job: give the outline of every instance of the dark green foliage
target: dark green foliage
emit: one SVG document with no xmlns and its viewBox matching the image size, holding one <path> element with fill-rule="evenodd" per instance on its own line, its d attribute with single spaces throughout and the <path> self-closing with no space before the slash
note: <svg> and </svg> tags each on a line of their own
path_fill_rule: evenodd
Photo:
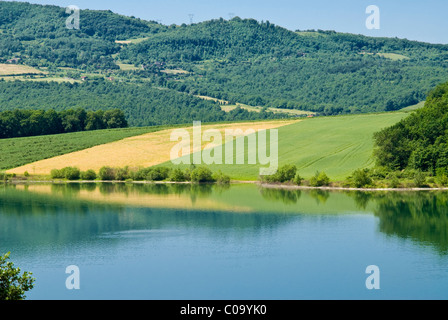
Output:
<svg viewBox="0 0 448 320">
<path fill-rule="evenodd" d="M 426 184 L 426 177 L 427 177 L 422 171 L 418 170 L 415 173 L 414 178 L 414 182 L 416 187 L 424 187 Z"/>
<path fill-rule="evenodd" d="M 9 261 L 10 252 L 0 257 L 0 301 L 15 300 L 23 300 L 26 298 L 25 293 L 30 290 L 33 289 L 35 280 L 30 272 L 24 272 L 21 276 L 21 272 L 20 268 L 15 268 L 13 263 Z"/>
<path fill-rule="evenodd" d="M 125 181 L 129 179 L 130 179 L 131 175 L 130 171 L 128 167 L 123 167 L 125 168 L 120 168 L 116 169 L 115 179 L 119 181 Z"/>
<path fill-rule="evenodd" d="M 197 183 L 215 182 L 212 171 L 206 167 L 202 166 L 194 169 L 191 173 L 191 181 Z"/>
<path fill-rule="evenodd" d="M 101 110 L 95 112 L 91 111 L 87 112 L 84 109 L 78 108 L 58 112 L 51 109 L 46 111 L 42 110 L 17 110 L 0 112 L 0 139 L 9 138 L 36 136 L 75 132 L 90 130 L 124 128 L 128 126 L 124 113 L 120 109 L 109 110 L 105 112 Z"/>
<path fill-rule="evenodd" d="M 298 172 L 294 179 L 294 183 L 299 186 L 301 186 L 303 182 L 304 179 Z"/>
<path fill-rule="evenodd" d="M 90 170 L 85 171 L 81 172 L 80 179 L 83 180 L 88 181 L 92 181 L 96 179 L 97 177 L 97 173 L 96 175 L 95 171 L 90 169 Z"/>
<path fill-rule="evenodd" d="M 375 142 L 376 146 L 375 153 L 378 164 L 393 170 L 402 170 L 407 168 L 419 170 L 435 174 L 439 168 L 448 168 L 448 82 L 439 86 L 430 93 L 426 102 L 425 107 L 416 111 L 409 116 L 393 126 L 385 129 L 375 134 Z"/>
<path fill-rule="evenodd" d="M 386 179 L 388 182 L 390 188 L 396 188 L 400 187 L 401 184 L 399 178 L 398 174 L 395 172 L 390 172 L 386 178 Z"/>
<path fill-rule="evenodd" d="M 269 176 L 261 177 L 262 181 L 264 181 L 270 183 L 282 183 L 289 182 L 293 181 L 296 176 L 297 171 L 297 167 L 294 165 L 285 165 L 281 167 L 280 167 L 275 174 Z"/>
<path fill-rule="evenodd" d="M 142 181 L 146 180 L 151 168 L 142 168 L 135 170 L 130 173 L 130 178 L 136 181 Z"/>
<path fill-rule="evenodd" d="M 170 175 L 169 180 L 175 182 L 183 182 L 187 180 L 185 175 L 183 171 L 181 169 L 177 168 L 176 168 L 172 170 Z"/>
<path fill-rule="evenodd" d="M 55 169 L 51 170 L 51 178 L 54 179 L 64 179 L 65 177 L 63 171 L 58 169 Z"/>
<path fill-rule="evenodd" d="M 231 179 L 228 175 L 226 175 L 220 171 L 219 171 L 215 173 L 214 173 L 212 177 L 212 178 L 216 183 L 221 184 L 229 184 Z"/>
<path fill-rule="evenodd" d="M 165 180 L 169 177 L 170 173 L 170 169 L 165 167 L 156 167 L 150 169 L 146 176 L 146 180 L 153 181 L 161 181 Z"/>
<path fill-rule="evenodd" d="M 311 110 L 326 114 L 338 114 L 360 112 L 396 110 L 422 101 L 435 82 L 445 81 L 447 77 L 444 70 L 448 65 L 445 57 L 448 51 L 448 46 L 415 42 L 406 40 L 370 37 L 332 32 L 318 32 L 296 33 L 267 22 L 260 23 L 252 19 L 235 18 L 230 21 L 219 19 L 183 27 L 171 28 L 167 32 L 157 34 L 138 44 L 126 46 L 120 53 L 121 59 L 140 65 L 154 66 L 161 62 L 166 66 L 179 67 L 193 72 L 182 77 L 182 82 L 176 77 L 165 76 L 163 85 L 184 92 L 193 92 L 235 102 L 239 102 L 254 106 L 263 106 Z M 375 53 L 397 53 L 405 56 L 403 60 L 391 60 Z"/>
<path fill-rule="evenodd" d="M 61 170 L 61 173 L 65 179 L 73 181 L 75 180 L 79 180 L 80 178 L 81 173 L 79 169 L 74 167 L 66 167 Z"/>
<path fill-rule="evenodd" d="M 313 187 L 318 187 L 327 186 L 330 184 L 330 180 L 328 176 L 324 173 L 326 172 L 316 172 L 315 176 L 313 176 L 310 180 L 310 185 Z"/>
<path fill-rule="evenodd" d="M 21 56 L 25 63 L 38 66 L 48 66 L 75 67 L 94 70 L 98 68 L 111 69 L 118 69 L 111 55 L 120 51 L 120 46 L 115 41 L 159 32 L 167 28 L 154 23 L 142 21 L 138 19 L 121 16 L 108 11 L 81 10 L 80 14 L 81 22 L 81 30 L 70 30 L 66 28 L 66 20 L 69 16 L 63 7 L 34 5 L 26 3 L 10 2 L 1 1 L 0 6 L 0 20 L 3 32 L 0 42 L 0 56 L 12 58 L 14 53 L 21 52 Z"/>
<path fill-rule="evenodd" d="M 64 71 L 67 75 L 77 78 L 86 71 L 100 77 L 115 75 L 134 82 L 122 90 L 87 87 L 91 90 L 78 90 L 75 83 L 68 94 L 64 84 L 53 84 L 58 88 L 46 93 L 42 88 L 38 94 L 24 85 L 17 94 L 0 88 L 0 98 L 7 92 L 5 99 L 0 99 L 1 109 L 30 108 L 51 108 L 62 110 L 78 107 L 89 109 L 119 108 L 126 112 L 130 125 L 149 125 L 167 123 L 185 123 L 197 118 L 206 121 L 261 119 L 273 117 L 270 113 L 250 113 L 240 109 L 228 115 L 221 114 L 215 104 L 201 104 L 193 99 L 174 98 L 165 92 L 158 97 L 154 92 L 147 94 L 150 86 L 178 91 L 184 95 L 205 95 L 226 100 L 234 104 L 238 102 L 254 106 L 273 107 L 315 111 L 323 115 L 395 110 L 423 101 L 434 83 L 446 81 L 448 46 L 431 44 L 399 39 L 377 38 L 326 31 L 293 32 L 268 22 L 236 18 L 229 21 L 219 19 L 191 25 L 167 26 L 105 11 L 81 10 L 81 30 L 68 30 L 65 25 L 68 14 L 61 7 L 2 1 L 0 5 L 1 36 L 0 41 L 0 63 L 17 56 L 21 59 L 19 63 L 39 67 L 45 67 L 51 72 L 60 71 L 59 67 L 70 67 L 74 70 Z M 117 62 L 134 64 L 139 70 L 120 71 Z M 393 53 L 405 56 L 402 60 L 392 60 L 380 55 L 384 53 Z M 189 72 L 184 74 L 167 74 L 161 71 L 180 68 Z M 114 41 L 132 39 L 147 39 L 129 44 L 119 44 Z M 28 106 L 21 102 L 21 92 L 29 92 Z M 89 127 L 96 127 L 95 122 L 89 121 Z"/>
<path fill-rule="evenodd" d="M 359 169 L 355 171 L 354 171 L 352 175 L 350 180 L 351 180 L 354 187 L 357 188 L 362 188 L 372 184 L 372 180 L 370 176 L 370 172 L 369 169 Z"/>
<path fill-rule="evenodd" d="M 23 136 L 29 136 L 28 132 L 21 133 L 16 123 L 20 117 L 15 115 L 30 114 L 34 112 L 18 110 L 16 109 L 34 109 L 41 108 L 60 111 L 61 119 L 60 123 L 55 119 L 56 125 L 49 126 L 50 134 L 55 133 L 80 131 L 81 127 L 87 130 L 126 127 L 129 122 L 129 126 L 148 126 L 170 124 L 181 124 L 190 123 L 199 119 L 204 122 L 268 119 L 282 118 L 286 116 L 267 112 L 251 112 L 238 108 L 229 113 L 222 111 L 218 103 L 201 99 L 188 95 L 170 90 L 162 90 L 149 87 L 151 86 L 107 82 L 103 80 L 74 84 L 67 83 L 13 82 L 0 81 L 0 110 L 12 110 L 0 114 L 0 128 L 5 127 L 3 135 L 0 130 L 0 137 Z M 27 93 L 27 99 L 22 98 L 23 91 Z M 57 116 L 51 111 L 52 118 Z M 42 128 L 36 125 L 37 130 Z M 8 121 L 1 118 L 5 116 Z M 29 124 L 26 128 L 32 128 Z"/>
<path fill-rule="evenodd" d="M 98 176 L 100 180 L 105 181 L 111 181 L 116 180 L 116 169 L 109 167 L 105 166 L 100 169 L 99 174 Z"/>
</svg>

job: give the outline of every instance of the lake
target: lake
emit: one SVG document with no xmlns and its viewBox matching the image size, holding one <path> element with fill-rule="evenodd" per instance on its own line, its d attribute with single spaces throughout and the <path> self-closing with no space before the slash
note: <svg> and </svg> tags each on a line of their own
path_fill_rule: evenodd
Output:
<svg viewBox="0 0 448 320">
<path fill-rule="evenodd" d="M 36 279 L 35 288 L 27 294 L 27 299 L 120 299 L 171 300 L 241 300 L 362 299 L 448 299 L 448 193 L 431 191 L 419 192 L 331 192 L 319 190 L 294 190 L 262 189 L 256 185 L 246 184 L 226 186 L 192 185 L 114 184 L 34 184 L 30 185 L 0 186 L 0 254 L 11 251 L 11 261 L 23 271 L 31 271 Z M 73 265 L 79 268 L 80 290 L 66 289 L 66 268 Z M 366 281 L 370 275 L 365 271 L 370 265 L 378 266 L 380 289 L 367 290 Z"/>
</svg>

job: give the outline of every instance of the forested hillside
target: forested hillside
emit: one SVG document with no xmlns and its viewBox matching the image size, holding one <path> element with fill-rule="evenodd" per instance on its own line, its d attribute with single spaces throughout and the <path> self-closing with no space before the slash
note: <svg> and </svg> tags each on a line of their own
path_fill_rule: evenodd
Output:
<svg viewBox="0 0 448 320">
<path fill-rule="evenodd" d="M 265 119 L 272 119 L 284 117 L 280 115 L 276 115 L 271 112 L 252 113 L 242 109 L 238 108 L 228 113 L 222 111 L 218 103 L 204 100 L 185 94 L 169 90 L 156 89 L 146 85 L 139 84 L 115 83 L 104 80 L 97 80 L 84 83 L 68 83 L 20 81 L 0 81 L 0 105 L 2 110 L 28 109 L 59 110 L 66 110 L 76 108 L 95 111 L 102 110 L 121 109 L 125 114 L 130 126 L 144 126 L 191 123 L 196 120 L 207 122 Z"/>
<path fill-rule="evenodd" d="M 448 174 L 448 82 L 439 86 L 430 93 L 424 107 L 416 111 L 409 116 L 393 126 L 383 130 L 375 135 L 377 149 L 376 153 L 378 164 L 395 170 L 414 169 L 432 173 L 433 174 Z"/>
<path fill-rule="evenodd" d="M 219 103 L 200 100 L 192 96 L 199 95 L 220 99 L 232 105 L 239 103 L 267 108 L 297 109 L 317 112 L 322 115 L 398 110 L 425 100 L 427 93 L 438 84 L 448 80 L 448 45 L 438 45 L 398 39 L 374 38 L 331 31 L 291 31 L 267 22 L 236 18 L 230 20 L 218 19 L 197 24 L 164 26 L 158 23 L 120 15 L 107 11 L 80 10 L 80 30 L 66 29 L 66 8 L 0 1 L 0 64 L 18 64 L 16 72 L 2 76 L 4 80 L 18 79 L 27 83 L 0 82 L 0 110 L 23 109 L 63 110 L 79 107 L 91 110 L 119 108 L 124 111 L 130 126 L 176 123 L 197 119 L 208 121 L 260 119 L 279 117 L 270 113 L 248 112 L 240 109 L 227 113 L 221 112 Z M 37 68 L 39 75 L 26 75 L 26 71 L 20 71 L 20 64 Z M 55 79 L 54 83 L 39 83 Z M 109 79 L 110 83 L 100 80 Z"/>
</svg>

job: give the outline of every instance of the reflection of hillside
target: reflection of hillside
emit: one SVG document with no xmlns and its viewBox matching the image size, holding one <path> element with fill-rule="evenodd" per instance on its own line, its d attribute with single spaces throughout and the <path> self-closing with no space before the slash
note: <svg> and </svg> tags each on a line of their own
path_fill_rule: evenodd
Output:
<svg viewBox="0 0 448 320">
<path fill-rule="evenodd" d="M 275 189 L 261 189 L 252 185 L 241 185 L 222 187 L 214 185 L 189 185 L 175 184 L 171 185 L 145 184 L 55 184 L 53 185 L 40 185 L 0 187 L 0 244 L 5 245 L 10 241 L 50 244 L 71 241 L 87 241 L 102 234 L 133 230 L 155 230 L 191 227 L 205 228 L 222 232 L 252 232 L 266 228 L 274 228 L 290 221 L 298 214 L 335 214 L 373 212 L 379 219 L 379 230 L 383 233 L 413 240 L 421 244 L 434 246 L 442 254 L 448 254 L 448 192 L 415 192 L 409 193 L 387 192 L 332 192 L 316 190 L 310 191 Z"/>
<path fill-rule="evenodd" d="M 380 218 L 379 226 L 379 230 L 388 235 L 394 235 L 406 239 L 411 239 L 423 245 L 432 245 L 442 254 L 448 254 L 448 192 L 410 192 L 406 193 L 400 192 L 356 192 L 351 194 L 359 207 L 365 207 L 370 201 L 375 203 L 374 215 Z"/>
<path fill-rule="evenodd" d="M 32 192 L 9 187 L 5 189 L 0 187 L 0 240 L 1 248 L 7 248 L 8 243 L 17 243 L 53 246 L 70 242 L 87 242 L 97 239 L 100 235 L 132 230 L 174 230 L 188 228 L 203 228 L 222 233 L 231 232 L 251 233 L 260 231 L 266 228 L 271 229 L 281 226 L 294 217 L 275 214 L 246 214 L 227 212 L 216 210 L 207 211 L 159 208 L 129 207 L 121 205 L 82 200 L 75 196 L 92 186 L 79 185 L 55 185 L 51 186 L 53 193 L 48 194 Z M 204 197 L 210 192 L 210 186 L 189 186 L 181 187 L 177 186 L 173 188 L 178 192 L 186 192 L 199 198 Z M 136 190 L 141 191 L 143 195 L 150 189 L 156 192 L 165 193 L 171 187 L 163 186 L 135 186 Z M 109 191 L 112 185 L 105 186 Z M 123 188 L 117 184 L 114 188 Z"/>
</svg>

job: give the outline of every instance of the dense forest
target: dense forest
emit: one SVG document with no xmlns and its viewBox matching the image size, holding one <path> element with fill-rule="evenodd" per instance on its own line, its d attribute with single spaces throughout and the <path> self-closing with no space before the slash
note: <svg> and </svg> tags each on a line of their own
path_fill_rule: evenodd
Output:
<svg viewBox="0 0 448 320">
<path fill-rule="evenodd" d="M 87 131 L 105 129 L 126 128 L 128 124 L 123 111 L 117 109 L 105 111 L 101 110 L 95 111 L 88 111 L 78 108 L 57 112 L 52 109 L 46 111 L 42 110 L 22 110 L 6 111 L 0 112 L 0 139 L 5 138 L 25 137 Z"/>
<path fill-rule="evenodd" d="M 0 110 L 33 110 L 37 109 L 62 111 L 72 109 L 80 108 L 90 111 L 118 109 L 123 111 L 130 126 L 146 126 L 172 124 L 182 124 L 191 123 L 196 120 L 208 122 L 271 119 L 278 119 L 286 116 L 266 111 L 252 112 L 239 108 L 227 113 L 223 111 L 218 103 L 197 98 L 186 94 L 164 89 L 156 89 L 146 85 L 140 84 L 115 83 L 101 79 L 82 83 L 33 82 L 29 81 L 0 81 Z"/>
<path fill-rule="evenodd" d="M 448 45 L 438 45 L 400 39 L 377 38 L 319 30 L 291 31 L 271 23 L 236 17 L 230 20 L 218 19 L 196 24 L 165 26 L 156 22 L 116 14 L 110 11 L 80 10 L 80 30 L 66 29 L 66 20 L 69 16 L 65 9 L 57 6 L 45 6 L 26 3 L 0 1 L 0 64 L 16 59 L 16 63 L 35 67 L 47 72 L 49 78 L 68 77 L 79 81 L 82 74 L 96 75 L 101 78 L 116 77 L 119 83 L 112 87 L 101 83 L 89 85 L 48 84 L 44 85 L 12 84 L 0 84 L 0 91 L 7 96 L 0 98 L 0 110 L 24 108 L 63 110 L 69 108 L 102 109 L 119 108 L 124 111 L 131 126 L 186 122 L 194 118 L 209 121 L 244 119 L 261 119 L 275 116 L 264 112 L 258 114 L 239 109 L 230 114 L 223 114 L 217 105 L 186 96 L 202 95 L 225 100 L 232 104 L 240 103 L 255 106 L 314 111 L 322 115 L 398 110 L 424 100 L 428 92 L 438 84 L 448 80 Z M 25 101 L 6 92 L 10 85 L 16 94 L 30 89 L 30 97 Z M 171 91 L 179 91 L 182 95 L 176 95 Z"/>
<path fill-rule="evenodd" d="M 375 152 L 378 164 L 387 167 L 392 170 L 415 169 L 439 175 L 445 173 L 448 168 L 448 82 L 438 86 L 429 94 L 424 107 L 416 111 L 409 116 L 393 126 L 385 129 L 379 132 L 375 135 L 376 148 Z"/>
<path fill-rule="evenodd" d="M 424 100 L 428 91 L 441 82 L 448 80 L 448 46 L 427 44 L 405 40 L 381 38 L 370 38 L 365 36 L 319 31 L 293 32 L 266 22 L 260 22 L 250 19 L 233 18 L 230 22 L 222 19 L 187 26 L 185 25 L 151 36 L 148 40 L 125 47 L 118 55 L 122 60 L 137 64 L 150 65 L 159 62 L 189 71 L 180 81 L 168 81 L 167 86 L 180 91 L 192 92 L 234 102 L 239 102 L 251 105 L 309 110 L 327 114 L 331 114 L 397 110 Z"/>
</svg>

